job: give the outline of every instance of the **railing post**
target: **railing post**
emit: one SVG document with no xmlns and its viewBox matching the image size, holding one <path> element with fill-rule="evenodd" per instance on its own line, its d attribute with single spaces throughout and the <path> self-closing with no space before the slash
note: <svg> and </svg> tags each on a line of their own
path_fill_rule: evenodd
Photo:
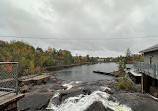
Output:
<svg viewBox="0 0 158 111">
<path fill-rule="evenodd" d="M 18 94 L 18 89 L 19 91 L 18 84 L 18 62 L 16 65 L 16 94 Z"/>
<path fill-rule="evenodd" d="M 145 69 L 144 67 L 144 63 L 142 63 L 143 65 L 143 73 Z"/>
<path fill-rule="evenodd" d="M 134 69 L 136 65 L 134 61 L 133 65 Z"/>
<path fill-rule="evenodd" d="M 143 63 L 141 61 L 141 73 L 143 70 Z"/>
</svg>

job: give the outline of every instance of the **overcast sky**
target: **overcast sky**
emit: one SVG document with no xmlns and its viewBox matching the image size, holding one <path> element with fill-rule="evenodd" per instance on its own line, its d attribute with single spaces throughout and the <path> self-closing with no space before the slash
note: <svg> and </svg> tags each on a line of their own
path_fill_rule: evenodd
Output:
<svg viewBox="0 0 158 111">
<path fill-rule="evenodd" d="M 124 55 L 128 47 L 133 53 L 137 53 L 141 50 L 150 46 L 154 45 L 158 43 L 158 0 L 0 0 L 0 39 L 5 41 L 16 40 L 21 40 L 30 44 L 36 47 L 40 47 L 46 49 L 50 46 L 59 49 L 63 49 L 70 50 L 73 55 L 84 55 L 88 54 L 91 56 L 107 57 L 110 56 L 115 57 L 120 55 Z M 2 37 L 3 36 L 31 37 L 35 38 L 24 38 Z M 119 39 L 121 38 L 130 38 L 128 39 Z M 146 38 L 140 38 L 142 37 L 148 37 Z"/>
</svg>

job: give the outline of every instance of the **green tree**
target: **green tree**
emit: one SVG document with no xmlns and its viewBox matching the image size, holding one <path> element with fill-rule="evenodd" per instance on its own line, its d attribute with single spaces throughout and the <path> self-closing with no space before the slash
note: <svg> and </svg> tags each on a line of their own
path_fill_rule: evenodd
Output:
<svg viewBox="0 0 158 111">
<path fill-rule="evenodd" d="M 29 72 L 30 74 L 34 74 L 34 61 L 32 59 L 29 64 Z"/>
<path fill-rule="evenodd" d="M 132 60 L 132 55 L 130 49 L 128 47 L 126 54 L 125 60 L 125 64 L 130 63 L 134 62 Z"/>
<path fill-rule="evenodd" d="M 87 57 L 87 62 L 90 62 L 90 58 L 88 54 Z"/>
</svg>

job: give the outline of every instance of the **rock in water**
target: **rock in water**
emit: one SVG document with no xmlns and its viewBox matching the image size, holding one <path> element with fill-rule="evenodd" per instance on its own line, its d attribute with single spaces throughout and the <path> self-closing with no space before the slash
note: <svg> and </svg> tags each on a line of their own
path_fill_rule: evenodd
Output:
<svg viewBox="0 0 158 111">
<path fill-rule="evenodd" d="M 19 106 L 19 110 L 22 111 L 32 111 L 44 109 L 46 108 L 50 100 L 50 96 L 49 93 L 42 93 L 44 94 L 40 93 L 33 93 L 28 95 L 27 95 L 18 102 Z"/>
<path fill-rule="evenodd" d="M 104 92 L 108 93 L 109 94 L 113 94 L 114 92 L 108 89 L 107 88 Z"/>
<path fill-rule="evenodd" d="M 82 93 L 82 90 L 81 89 L 71 88 L 71 89 L 63 91 L 60 92 L 59 100 L 62 101 L 63 101 L 68 98 L 71 97 L 73 97 Z"/>
<path fill-rule="evenodd" d="M 86 110 L 84 111 L 114 111 L 110 109 L 109 108 L 105 108 L 103 104 L 101 103 L 103 102 L 97 101 L 95 102 Z"/>
<path fill-rule="evenodd" d="M 53 91 L 61 89 L 66 89 L 66 87 L 62 86 L 62 85 L 57 83 L 51 88 L 50 88 L 52 91 L 55 90 Z"/>
</svg>

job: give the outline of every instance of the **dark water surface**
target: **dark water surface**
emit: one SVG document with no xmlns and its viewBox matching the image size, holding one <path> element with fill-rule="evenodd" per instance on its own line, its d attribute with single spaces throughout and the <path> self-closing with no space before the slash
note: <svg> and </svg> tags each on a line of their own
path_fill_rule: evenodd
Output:
<svg viewBox="0 0 158 111">
<path fill-rule="evenodd" d="M 113 77 L 105 75 L 104 75 L 93 73 L 94 70 L 98 70 L 106 72 L 111 72 L 116 71 L 118 70 L 117 66 L 118 68 L 118 64 L 114 63 L 101 63 L 101 64 L 85 65 L 72 67 L 70 68 L 66 68 L 59 71 L 51 72 L 59 79 L 60 79 L 68 81 L 94 81 L 99 80 L 112 79 Z"/>
</svg>

